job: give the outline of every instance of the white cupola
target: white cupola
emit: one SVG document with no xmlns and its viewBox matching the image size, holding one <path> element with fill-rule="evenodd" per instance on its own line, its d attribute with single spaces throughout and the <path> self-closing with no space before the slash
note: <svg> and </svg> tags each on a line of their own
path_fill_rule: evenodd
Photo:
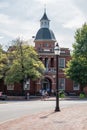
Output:
<svg viewBox="0 0 87 130">
<path fill-rule="evenodd" d="M 40 20 L 40 27 L 43 28 L 49 28 L 49 24 L 50 20 L 48 18 L 46 14 L 46 10 L 44 10 L 44 14 L 42 18 Z"/>
</svg>

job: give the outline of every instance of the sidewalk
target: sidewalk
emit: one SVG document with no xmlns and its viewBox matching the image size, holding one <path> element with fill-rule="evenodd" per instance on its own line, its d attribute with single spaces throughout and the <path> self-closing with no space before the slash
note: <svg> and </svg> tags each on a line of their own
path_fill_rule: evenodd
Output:
<svg viewBox="0 0 87 130">
<path fill-rule="evenodd" d="M 15 101 L 19 101 L 17 100 L 22 101 L 24 100 L 25 102 L 27 99 L 26 100 L 24 96 L 8 96 L 8 101 L 13 101 L 11 100 Z M 78 97 L 80 96 L 67 96 L 64 98 L 60 98 L 60 100 L 80 100 L 78 99 L 82 100 Z M 33 100 L 40 100 L 41 98 L 41 96 L 30 96 L 28 100 L 32 101 Z M 49 96 L 51 97 L 47 98 L 46 99 L 51 101 L 52 99 L 52 101 L 55 100 L 56 100 L 56 96 Z M 87 101 L 87 98 L 86 99 Z"/>
<path fill-rule="evenodd" d="M 66 108 L 62 108 L 60 112 L 49 111 L 49 110 L 39 113 L 31 115 L 29 115 L 22 117 L 21 118 L 6 122 L 2 124 L 0 124 L 0 130 L 87 130 L 87 104 L 83 104 L 81 105 L 74 105 L 70 107 Z"/>
</svg>

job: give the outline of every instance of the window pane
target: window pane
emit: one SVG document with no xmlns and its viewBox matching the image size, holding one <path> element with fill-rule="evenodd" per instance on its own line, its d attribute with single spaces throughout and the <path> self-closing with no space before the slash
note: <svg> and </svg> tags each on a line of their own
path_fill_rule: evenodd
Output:
<svg viewBox="0 0 87 130">
<path fill-rule="evenodd" d="M 59 78 L 59 89 L 61 90 L 65 90 L 65 79 L 63 78 Z"/>
<path fill-rule="evenodd" d="M 7 90 L 14 90 L 14 84 L 10 84 L 8 85 L 7 86 Z"/>
<path fill-rule="evenodd" d="M 65 68 L 65 59 L 63 58 L 59 58 L 59 68 Z"/>
<path fill-rule="evenodd" d="M 79 90 L 79 84 L 75 82 L 73 82 L 73 90 Z"/>
</svg>

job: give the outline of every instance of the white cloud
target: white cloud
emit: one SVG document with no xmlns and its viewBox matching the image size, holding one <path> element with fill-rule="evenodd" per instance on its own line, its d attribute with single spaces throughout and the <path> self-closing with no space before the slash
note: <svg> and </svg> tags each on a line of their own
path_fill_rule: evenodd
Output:
<svg viewBox="0 0 87 130">
<path fill-rule="evenodd" d="M 4 14 L 0 14 L 0 24 L 10 24 L 8 25 L 14 24 L 14 22 L 9 16 Z"/>
<path fill-rule="evenodd" d="M 7 37 L 11 38 L 10 39 L 8 42 L 13 39 L 15 39 L 19 37 L 20 37 L 25 40 L 27 40 L 31 39 L 33 35 L 35 36 L 37 31 L 39 27 L 38 25 L 37 27 L 38 23 L 31 22 L 24 20 L 26 21 L 21 21 L 20 19 L 16 19 L 14 20 L 9 20 L 8 24 L 9 22 L 10 24 L 10 26 L 7 26 L 7 22 L 4 22 L 4 26 L 0 28 L 0 32 L 4 35 L 5 35 L 5 39 Z"/>
<path fill-rule="evenodd" d="M 78 28 L 82 26 L 82 23 L 83 25 L 86 20 L 86 18 L 84 17 L 75 17 L 75 18 L 68 22 L 63 25 L 64 28 L 74 29 L 74 31 L 77 27 Z"/>
<path fill-rule="evenodd" d="M 5 2 L 0 2 L 0 9 L 5 8 L 7 8 L 9 5 L 9 3 Z"/>
<path fill-rule="evenodd" d="M 54 1 L 52 0 L 36 0 L 36 1 L 41 3 L 44 4 L 54 3 Z"/>
<path fill-rule="evenodd" d="M 0 39 L 3 39 L 5 37 L 1 36 L 0 35 Z"/>
<path fill-rule="evenodd" d="M 3 0 L 5 1 L 3 2 L 0 1 L 0 35 L 4 37 L 5 38 L 0 38 L 0 42 L 4 42 L 2 43 L 5 44 L 12 40 L 18 37 L 22 37 L 24 39 L 32 39 L 30 38 L 34 35 L 35 36 L 39 28 L 40 22 L 39 24 L 39 20 L 42 16 L 44 11 L 44 4 L 46 4 L 47 14 L 48 17 L 51 21 L 51 25 L 50 27 L 53 31 L 56 36 L 56 38 L 60 44 L 62 46 L 67 47 L 67 46 L 71 48 L 72 44 L 74 40 L 74 33 L 76 29 L 76 28 L 81 27 L 82 24 L 86 21 L 87 17 L 87 10 L 86 6 L 87 4 L 86 0 L 83 0 L 86 2 L 82 2 L 82 0 L 45 0 L 31 0 L 33 1 L 27 0 L 17 0 L 15 3 L 15 0 L 8 0 L 8 2 L 7 4 L 7 0 Z M 85 11 L 84 8 L 84 4 L 85 6 Z"/>
<path fill-rule="evenodd" d="M 72 18 L 66 21 L 63 25 L 64 28 L 74 29 L 78 28 L 82 26 L 82 23 L 83 25 L 85 21 L 86 23 L 86 18 L 82 11 L 81 10 L 80 11 L 78 7 L 74 5 L 74 9 L 73 13 Z"/>
<path fill-rule="evenodd" d="M 56 33 L 57 37 L 56 40 L 57 38 L 57 42 L 58 42 L 60 47 L 64 47 L 72 49 L 72 45 L 74 42 L 73 32 L 72 34 L 69 34 L 68 32 L 66 33 L 58 33 L 60 34 Z"/>
</svg>

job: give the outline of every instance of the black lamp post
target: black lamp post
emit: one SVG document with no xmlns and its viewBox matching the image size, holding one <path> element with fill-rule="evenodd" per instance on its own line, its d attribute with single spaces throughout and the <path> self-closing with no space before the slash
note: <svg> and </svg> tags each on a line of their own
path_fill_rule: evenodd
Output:
<svg viewBox="0 0 87 130">
<path fill-rule="evenodd" d="M 59 104 L 59 93 L 58 80 L 58 56 L 60 55 L 60 51 L 58 43 L 57 43 L 54 49 L 54 50 L 56 57 L 56 105 L 55 112 L 56 112 L 60 111 Z"/>
</svg>

